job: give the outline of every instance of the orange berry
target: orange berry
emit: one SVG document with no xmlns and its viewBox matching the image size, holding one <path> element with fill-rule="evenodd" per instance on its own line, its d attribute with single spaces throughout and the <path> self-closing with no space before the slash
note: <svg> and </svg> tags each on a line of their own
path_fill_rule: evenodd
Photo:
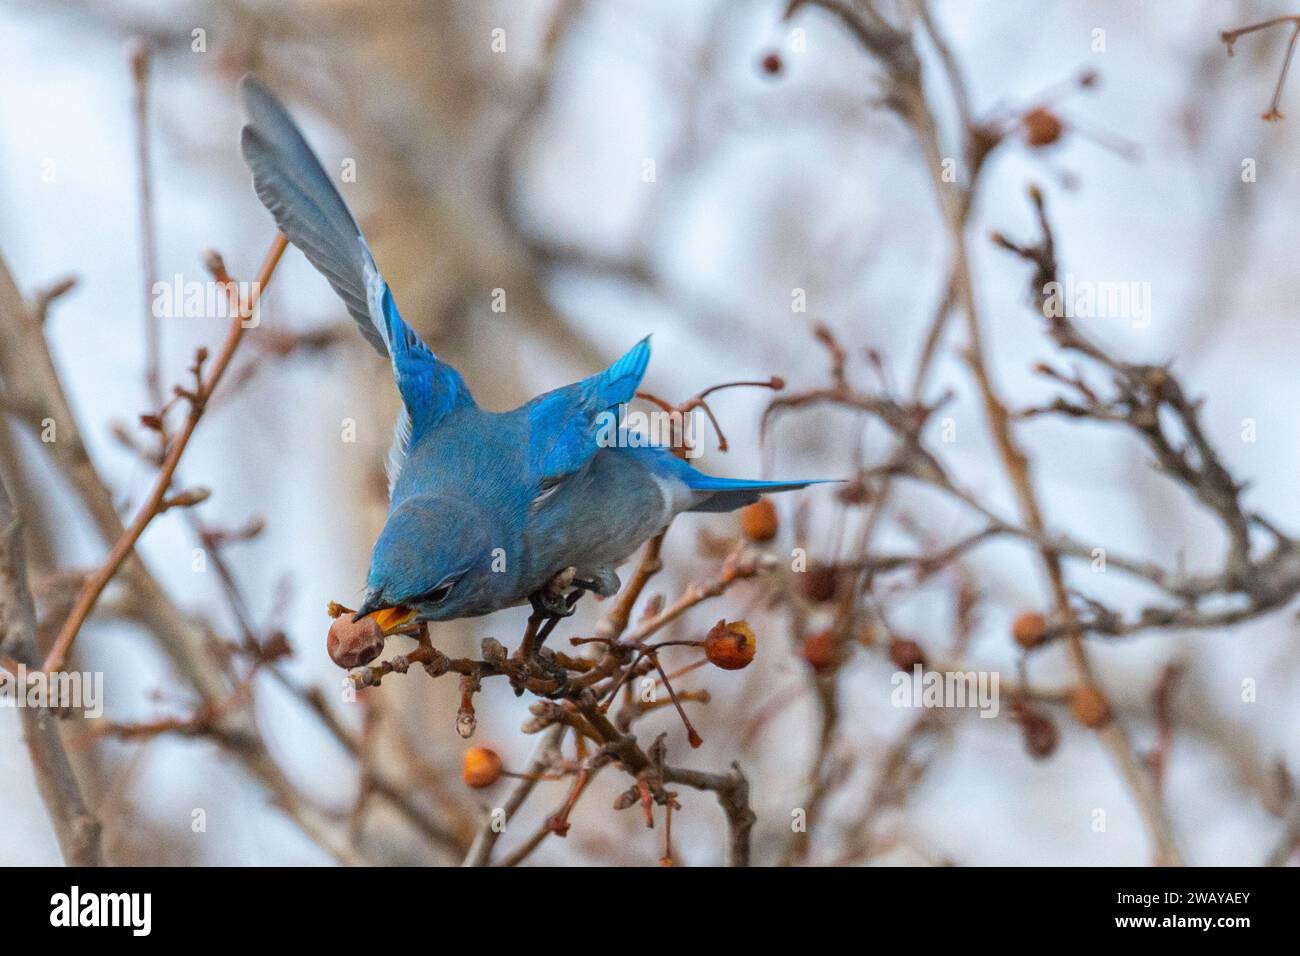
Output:
<svg viewBox="0 0 1300 956">
<path fill-rule="evenodd" d="M 778 532 L 779 524 L 776 509 L 770 500 L 764 498 L 742 509 L 740 513 L 742 530 L 745 537 L 756 542 L 766 542 L 774 538 Z"/>
<path fill-rule="evenodd" d="M 1012 635 L 1015 641 L 1024 648 L 1031 648 L 1037 646 L 1045 639 L 1047 627 L 1047 621 L 1044 615 L 1040 613 L 1027 611 L 1020 614 L 1015 618 L 1012 624 Z"/>
<path fill-rule="evenodd" d="M 1049 145 L 1059 140 L 1064 130 L 1064 124 L 1057 116 L 1044 108 L 1040 107 L 1032 110 L 1022 118 L 1027 143 L 1034 148 L 1041 148 Z"/>
<path fill-rule="evenodd" d="M 717 667 L 728 670 L 742 669 L 751 663 L 756 653 L 756 637 L 745 621 L 728 622 L 724 619 L 719 621 L 709 632 L 704 642 L 707 659 Z"/>
<path fill-rule="evenodd" d="M 490 786 L 500 778 L 503 768 L 502 758 L 494 751 L 484 747 L 475 747 L 466 750 L 463 757 L 462 778 L 467 785 L 475 789 Z"/>
</svg>

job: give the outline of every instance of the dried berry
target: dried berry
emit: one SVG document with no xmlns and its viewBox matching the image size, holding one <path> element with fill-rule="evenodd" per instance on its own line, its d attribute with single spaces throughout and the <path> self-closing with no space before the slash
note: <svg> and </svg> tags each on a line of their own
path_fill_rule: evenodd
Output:
<svg viewBox="0 0 1300 956">
<path fill-rule="evenodd" d="M 857 478 L 843 483 L 836 491 L 836 496 L 839 501 L 848 505 L 862 505 L 868 503 L 872 500 L 872 491 L 865 481 Z"/>
<path fill-rule="evenodd" d="M 831 630 L 825 630 L 817 633 L 806 638 L 803 644 L 802 652 L 805 660 L 814 670 L 820 673 L 832 670 L 839 664 L 842 658 L 842 649 Z"/>
<path fill-rule="evenodd" d="M 761 66 L 765 74 L 773 76 L 780 74 L 783 68 L 783 60 L 779 53 L 775 51 L 771 51 L 764 56 L 761 61 Z"/>
<path fill-rule="evenodd" d="M 838 575 L 834 565 L 815 564 L 799 576 L 799 589 L 803 596 L 810 601 L 816 603 L 823 603 L 833 600 L 837 592 Z"/>
<path fill-rule="evenodd" d="M 764 498 L 742 509 L 740 513 L 742 530 L 744 536 L 752 541 L 759 542 L 769 541 L 776 536 L 779 526 L 776 509 L 770 500 Z"/>
<path fill-rule="evenodd" d="M 348 669 L 364 665 L 377 657 L 383 650 L 385 639 L 379 624 L 372 615 L 354 623 L 350 614 L 337 615 L 329 629 L 327 640 L 327 650 L 330 657 L 338 666 Z"/>
<path fill-rule="evenodd" d="M 744 668 L 752 662 L 756 651 L 756 637 L 745 621 L 728 622 L 721 619 L 709 632 L 704 642 L 707 659 L 717 667 L 728 670 L 734 670 Z"/>
<path fill-rule="evenodd" d="M 1043 614 L 1036 612 L 1023 612 L 1014 619 L 1011 630 L 1014 640 L 1021 646 L 1028 649 L 1037 646 L 1045 639 L 1047 630 L 1047 620 Z"/>
<path fill-rule="evenodd" d="M 1109 705 L 1104 695 L 1095 687 L 1083 685 L 1075 688 L 1071 693 L 1070 704 L 1073 714 L 1080 723 L 1091 729 L 1100 729 L 1112 718 Z"/>
<path fill-rule="evenodd" d="M 1043 148 L 1059 140 L 1064 130 L 1064 124 L 1057 116 L 1044 108 L 1040 107 L 1032 110 L 1023 116 L 1022 121 L 1028 145 L 1034 148 Z"/>
<path fill-rule="evenodd" d="M 923 651 L 915 641 L 903 638 L 894 638 L 890 640 L 889 651 L 889 658 L 899 670 L 909 671 L 918 665 L 925 666 L 925 659 Z"/>
<path fill-rule="evenodd" d="M 474 747 L 467 750 L 463 755 L 462 776 L 465 783 L 472 788 L 481 788 L 489 786 L 496 782 L 502 774 L 503 764 L 501 757 L 493 750 L 483 747 Z"/>
<path fill-rule="evenodd" d="M 1027 752 L 1036 760 L 1043 760 L 1051 756 L 1059 742 L 1059 732 L 1053 720 L 1046 713 L 1026 701 L 1015 706 L 1016 716 L 1021 728 L 1023 742 Z"/>
</svg>

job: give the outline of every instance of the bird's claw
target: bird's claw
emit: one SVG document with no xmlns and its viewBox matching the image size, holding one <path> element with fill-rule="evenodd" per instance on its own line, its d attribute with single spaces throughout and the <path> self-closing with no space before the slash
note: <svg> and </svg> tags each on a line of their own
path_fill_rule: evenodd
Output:
<svg viewBox="0 0 1300 956">
<path fill-rule="evenodd" d="M 534 613 L 541 617 L 555 619 L 564 618 L 573 615 L 576 598 L 570 592 L 570 588 L 575 584 L 576 568 L 570 567 L 558 572 L 541 588 L 529 597 Z"/>
<path fill-rule="evenodd" d="M 567 595 L 561 593 L 557 594 L 547 587 L 532 594 L 529 599 L 534 612 L 542 617 L 559 619 L 571 616 L 574 612 L 576 602 L 570 602 Z"/>
<path fill-rule="evenodd" d="M 567 669 L 550 657 L 541 653 L 541 646 L 560 620 L 572 616 L 579 599 L 585 591 L 581 583 L 575 580 L 575 569 L 568 568 L 554 575 L 543 587 L 528 597 L 534 612 L 525 640 L 515 654 L 516 659 L 522 661 L 528 671 L 539 671 L 543 677 L 556 681 L 556 688 L 543 696 L 552 699 L 564 696 L 568 692 L 569 676 Z M 522 682 L 515 687 L 516 695 L 522 693 L 523 687 Z"/>
</svg>

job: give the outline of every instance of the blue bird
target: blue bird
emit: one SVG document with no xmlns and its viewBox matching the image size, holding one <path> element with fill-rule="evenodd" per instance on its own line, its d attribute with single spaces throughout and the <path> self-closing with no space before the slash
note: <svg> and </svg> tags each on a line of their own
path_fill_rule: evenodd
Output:
<svg viewBox="0 0 1300 956">
<path fill-rule="evenodd" d="M 389 358 L 403 406 L 388 460 L 390 511 L 372 554 L 366 596 L 355 620 L 374 613 L 386 635 L 414 621 L 438 621 L 481 615 L 531 601 L 536 612 L 561 617 L 572 607 L 547 584 L 571 574 L 573 586 L 608 597 L 620 588 L 616 568 L 683 511 L 727 512 L 756 501 L 761 493 L 796 489 L 814 483 L 737 480 L 704 475 L 664 448 L 608 440 L 609 415 L 633 399 L 651 356 L 648 337 L 603 372 L 540 396 L 513 411 L 498 413 L 478 407 L 459 372 L 438 358 L 401 316 L 354 217 L 283 105 L 258 80 L 247 76 L 240 86 L 248 120 L 242 131 L 241 148 L 258 196 L 282 232 L 330 283 L 371 345 Z"/>
</svg>

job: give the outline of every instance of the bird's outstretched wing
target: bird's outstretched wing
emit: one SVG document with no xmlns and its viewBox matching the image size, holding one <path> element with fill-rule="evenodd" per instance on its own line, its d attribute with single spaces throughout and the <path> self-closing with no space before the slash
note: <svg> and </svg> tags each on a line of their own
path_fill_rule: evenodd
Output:
<svg viewBox="0 0 1300 956">
<path fill-rule="evenodd" d="M 529 464 L 533 479 L 541 483 L 544 493 L 553 488 L 560 479 L 581 469 L 599 449 L 600 434 L 617 434 L 617 421 L 602 419 L 603 413 L 616 413 L 617 407 L 633 400 L 650 358 L 650 344 L 647 336 L 606 370 L 581 381 L 540 396 L 528 404 L 530 437 Z"/>
<path fill-rule="evenodd" d="M 252 173 L 256 193 L 288 240 L 299 248 L 339 295 L 364 336 L 376 350 L 390 358 L 403 404 L 387 465 L 391 493 L 413 436 L 423 432 L 456 407 L 474 403 L 470 392 L 455 369 L 438 359 L 416 332 L 401 319 L 389 287 L 382 276 L 353 215 L 282 103 L 251 74 L 241 81 L 241 93 L 248 121 L 241 134 L 241 152 Z"/>
</svg>

